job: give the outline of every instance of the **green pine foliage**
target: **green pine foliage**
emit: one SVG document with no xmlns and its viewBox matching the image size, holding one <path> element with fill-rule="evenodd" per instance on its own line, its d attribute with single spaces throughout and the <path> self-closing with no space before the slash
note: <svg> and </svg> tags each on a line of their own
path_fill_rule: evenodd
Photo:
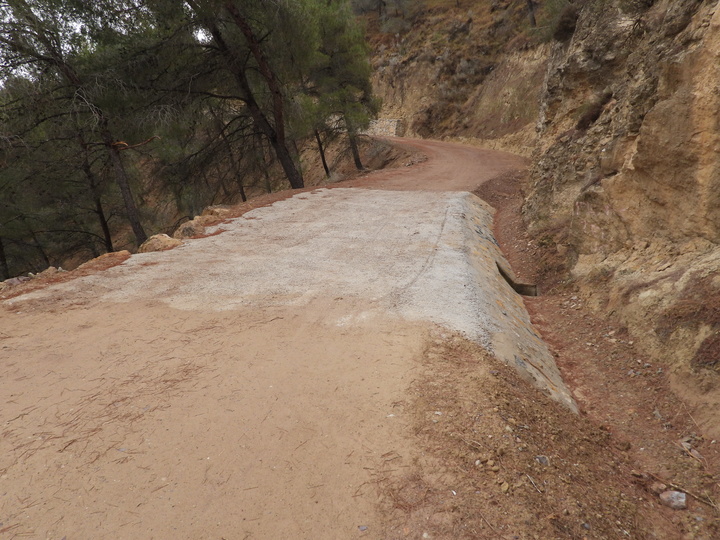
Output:
<svg viewBox="0 0 720 540">
<path fill-rule="evenodd" d="M 0 4 L 0 169 L 0 279 L 112 250 L 136 246 L 146 238 L 145 230 L 167 232 L 178 219 L 199 213 L 205 205 L 245 199 L 249 194 L 276 188 L 268 171 L 283 172 L 291 188 L 304 185 L 297 150 L 306 141 L 318 140 L 321 153 L 324 141 L 347 133 L 350 146 L 380 108 L 371 91 L 368 55 L 363 32 L 346 0 L 109 0 L 7 0 Z"/>
</svg>

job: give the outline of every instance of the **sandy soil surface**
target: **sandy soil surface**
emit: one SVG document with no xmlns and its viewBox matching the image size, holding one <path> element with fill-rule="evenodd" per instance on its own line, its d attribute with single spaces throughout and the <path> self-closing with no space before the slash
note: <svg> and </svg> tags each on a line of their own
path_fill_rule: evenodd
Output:
<svg viewBox="0 0 720 540">
<path fill-rule="evenodd" d="M 259 539 L 412 538 L 718 538 L 716 447 L 693 428 L 691 417 L 670 394 L 655 366 L 647 368 L 617 333 L 595 320 L 564 291 L 526 302 L 568 376 L 584 413 L 578 416 L 518 378 L 517 372 L 491 356 L 481 345 L 422 318 L 403 317 L 377 304 L 383 293 L 345 279 L 363 266 L 363 260 L 352 261 L 327 283 L 312 282 L 302 291 L 293 288 L 292 275 L 315 271 L 313 259 L 300 259 L 296 268 L 266 268 L 267 289 L 251 298 L 238 293 L 249 279 L 235 250 L 254 258 L 282 246 L 271 238 L 267 246 L 229 244 L 203 262 L 201 275 L 193 277 L 195 262 L 167 264 L 184 250 L 133 257 L 126 264 L 6 301 L 0 313 L 0 398 L 3 427 L 0 460 L 0 538 L 255 538 Z M 545 279 L 533 265 L 541 255 L 524 235 L 518 209 L 524 160 L 512 155 L 435 142 L 402 140 L 419 152 L 411 167 L 369 174 L 342 186 L 393 190 L 476 191 L 497 208 L 496 232 L 519 277 Z M 688 493 L 688 510 L 673 510 L 660 504 L 656 492 L 660 482 Z M 224 298 L 206 294 L 210 283 L 225 290 Z M 623 375 L 628 360 L 642 376 Z M 382 231 L 368 211 L 367 227 Z M 128 279 L 112 281 L 134 267 Z M 311 227 L 298 216 L 297 227 Z M 426 193 L 415 202 L 421 210 Z"/>
</svg>

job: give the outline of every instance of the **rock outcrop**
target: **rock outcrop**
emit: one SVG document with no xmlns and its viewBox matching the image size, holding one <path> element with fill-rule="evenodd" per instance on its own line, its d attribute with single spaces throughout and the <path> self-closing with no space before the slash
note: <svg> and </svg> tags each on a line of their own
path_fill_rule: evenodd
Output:
<svg viewBox="0 0 720 540">
<path fill-rule="evenodd" d="M 530 46 L 520 37 L 522 21 L 526 20 L 523 5 L 518 9 L 509 2 L 503 2 L 503 7 L 494 6 L 489 2 L 477 2 L 468 10 L 427 10 L 413 20 L 413 31 L 393 36 L 376 36 L 373 40 L 374 90 L 383 100 L 383 118 L 400 119 L 403 135 L 430 138 L 451 137 L 481 139 L 491 147 L 511 150 L 528 156 L 533 149 L 535 135 L 534 128 L 541 97 L 540 91 L 548 60 L 548 45 Z M 517 37 L 521 42 L 510 44 Z"/>
<path fill-rule="evenodd" d="M 181 224 L 173 234 L 173 238 L 181 240 L 197 237 L 205 234 L 206 228 L 201 219 L 196 218 L 196 219 Z"/>
<path fill-rule="evenodd" d="M 649 353 L 674 367 L 675 383 L 711 390 L 716 386 L 705 375 L 720 367 L 720 133 L 718 126 L 720 106 L 720 13 L 715 2 L 696 0 L 677 2 L 667 0 L 652 2 L 585 2 L 574 33 L 566 42 L 555 44 L 545 84 L 538 130 L 539 135 L 531 191 L 524 210 L 531 227 L 546 245 L 555 245 L 586 298 L 599 310 L 617 318 Z M 704 399 L 695 392 L 698 403 Z"/>
<path fill-rule="evenodd" d="M 410 136 L 472 138 L 484 145 L 534 156 L 524 216 L 539 244 L 550 249 L 555 280 L 571 280 L 594 309 L 614 319 L 648 354 L 672 367 L 673 381 L 691 403 L 702 404 L 708 418 L 720 409 L 720 125 L 720 11 L 716 0 L 573 0 L 554 12 L 562 3 L 543 3 L 538 10 L 538 28 L 529 29 L 523 2 L 497 1 L 473 4 L 472 10 L 430 9 L 417 18 L 410 33 L 374 38 L 375 88 L 384 101 L 384 115 L 389 118 L 405 118 Z"/>
</svg>

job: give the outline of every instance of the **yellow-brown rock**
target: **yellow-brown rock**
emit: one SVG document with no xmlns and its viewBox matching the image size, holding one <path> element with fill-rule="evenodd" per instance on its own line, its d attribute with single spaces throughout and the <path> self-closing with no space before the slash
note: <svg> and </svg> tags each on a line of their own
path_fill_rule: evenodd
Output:
<svg viewBox="0 0 720 540">
<path fill-rule="evenodd" d="M 151 237 L 139 247 L 138 253 L 144 253 L 170 250 L 182 244 L 182 240 L 174 238 L 172 238 L 166 234 L 158 234 Z"/>
</svg>

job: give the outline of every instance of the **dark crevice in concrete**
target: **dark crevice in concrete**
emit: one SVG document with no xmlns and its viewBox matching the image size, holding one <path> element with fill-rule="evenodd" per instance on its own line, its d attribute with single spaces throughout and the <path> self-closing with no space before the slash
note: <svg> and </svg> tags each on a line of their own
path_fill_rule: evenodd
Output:
<svg viewBox="0 0 720 540">
<path fill-rule="evenodd" d="M 512 288 L 517 293 L 524 296 L 539 296 L 538 287 L 534 284 L 525 284 L 516 282 L 511 275 L 511 273 L 504 268 L 501 264 L 496 261 L 496 265 L 500 274 Z"/>
</svg>

